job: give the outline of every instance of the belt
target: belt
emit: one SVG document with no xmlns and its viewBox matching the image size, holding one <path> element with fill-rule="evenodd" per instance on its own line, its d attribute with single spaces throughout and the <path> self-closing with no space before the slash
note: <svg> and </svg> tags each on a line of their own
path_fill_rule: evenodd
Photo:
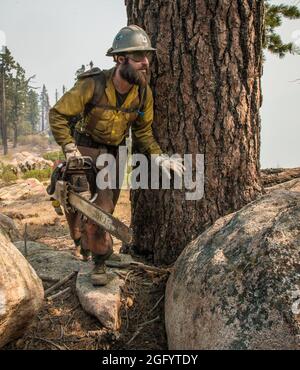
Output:
<svg viewBox="0 0 300 370">
<path fill-rule="evenodd" d="M 81 133 L 76 130 L 75 130 L 74 134 L 74 138 L 77 146 L 83 146 L 93 148 L 98 148 L 103 145 L 108 146 L 108 145 L 103 143 L 99 143 L 95 141 L 89 136 L 83 133 Z"/>
<path fill-rule="evenodd" d="M 98 148 L 102 146 L 103 146 L 107 147 L 108 151 L 113 153 L 117 150 L 118 150 L 119 145 L 121 146 L 126 145 L 126 137 L 124 137 L 124 138 L 120 144 L 116 146 L 105 144 L 107 143 L 99 143 L 92 139 L 91 136 L 83 133 L 78 132 L 80 131 L 75 130 L 74 135 L 75 142 L 77 146 L 83 146 L 91 148 Z"/>
</svg>

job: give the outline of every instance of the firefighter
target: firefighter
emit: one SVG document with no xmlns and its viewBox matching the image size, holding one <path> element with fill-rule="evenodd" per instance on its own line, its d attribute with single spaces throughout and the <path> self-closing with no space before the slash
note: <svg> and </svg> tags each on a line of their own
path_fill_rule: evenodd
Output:
<svg viewBox="0 0 300 370">
<path fill-rule="evenodd" d="M 113 154 L 118 164 L 118 147 L 124 143 L 130 127 L 133 139 L 137 144 L 140 152 L 155 156 L 155 162 L 167 171 L 171 169 L 181 175 L 183 170 L 182 162 L 164 155 L 152 133 L 153 111 L 153 98 L 151 90 L 147 82 L 147 76 L 152 55 L 155 51 L 146 32 L 134 24 L 121 29 L 114 39 L 112 47 L 108 50 L 106 55 L 114 58 L 115 66 L 111 69 L 102 71 L 96 67 L 79 75 L 74 87 L 65 93 L 61 98 L 51 109 L 49 115 L 50 126 L 56 142 L 61 146 L 67 160 L 74 156 L 89 156 L 95 161 L 100 154 L 106 153 Z M 91 251 L 95 265 L 91 278 L 93 285 L 106 285 L 108 281 L 106 272 L 105 261 L 109 259 L 118 259 L 118 255 L 113 254 L 113 241 L 110 234 L 89 220 L 83 222 L 82 215 L 75 212 L 66 214 L 71 236 L 74 241 L 77 250 L 86 260 Z M 120 189 L 97 189 L 97 195 L 95 203 L 104 210 L 112 214 L 118 200 Z M 82 119 L 77 122 L 73 136 L 70 127 L 70 118 L 82 115 Z M 117 179 L 118 184 L 122 184 L 122 179 Z"/>
</svg>

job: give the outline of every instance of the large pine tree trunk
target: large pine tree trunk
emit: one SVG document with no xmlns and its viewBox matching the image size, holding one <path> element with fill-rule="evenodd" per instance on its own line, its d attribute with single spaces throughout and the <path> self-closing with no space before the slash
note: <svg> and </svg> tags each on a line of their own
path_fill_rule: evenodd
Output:
<svg viewBox="0 0 300 370">
<path fill-rule="evenodd" d="M 154 134 L 165 153 L 200 153 L 204 154 L 204 172 L 205 180 L 204 197 L 197 201 L 186 201 L 184 191 L 160 190 L 136 190 L 132 192 L 132 225 L 134 229 L 136 247 L 139 252 L 153 255 L 155 263 L 172 263 L 189 241 L 195 237 L 218 218 L 241 207 L 254 199 L 261 190 L 259 162 L 260 148 L 260 125 L 259 110 L 261 103 L 261 85 L 263 21 L 264 8 L 263 1 L 255 0 L 182 0 L 172 1 L 126 0 L 129 24 L 137 24 L 146 30 L 157 50 L 157 56 L 151 66 L 151 86 L 153 90 L 155 102 L 155 121 L 153 125 Z"/>
</svg>

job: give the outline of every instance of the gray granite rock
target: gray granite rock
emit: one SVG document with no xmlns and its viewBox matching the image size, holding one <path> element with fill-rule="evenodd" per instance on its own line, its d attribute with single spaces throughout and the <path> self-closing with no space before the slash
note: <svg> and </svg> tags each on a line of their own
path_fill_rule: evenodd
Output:
<svg viewBox="0 0 300 370">
<path fill-rule="evenodd" d="M 237 212 L 220 219 L 186 247 L 176 262 L 167 284 L 165 306 L 165 318 L 169 349 L 299 349 L 300 327 L 300 195 L 300 180 L 293 180 L 286 184 L 286 190 L 281 183 L 279 189 L 266 194 Z"/>
<path fill-rule="evenodd" d="M 1 203 L 5 205 L 11 205 L 14 201 L 19 200 L 26 199 L 33 196 L 47 195 L 45 186 L 38 180 L 34 178 L 29 178 L 25 180 L 18 179 L 14 185 L 8 185 L 0 189 L 0 199 Z"/>
<path fill-rule="evenodd" d="M 120 326 L 119 312 L 121 304 L 121 294 L 120 289 L 124 284 L 124 279 L 120 277 L 117 273 L 127 273 L 126 269 L 107 268 L 107 272 L 109 277 L 109 282 L 106 286 L 98 287 L 94 287 L 91 283 L 90 278 L 90 274 L 93 268 L 93 263 L 90 262 L 82 266 L 77 277 L 76 288 L 77 295 L 82 306 L 85 311 L 94 316 L 100 321 L 103 326 L 113 330 L 118 330 Z M 121 254 L 122 262 L 131 262 L 132 260 L 131 256 Z"/>
<path fill-rule="evenodd" d="M 59 280 L 74 271 L 79 271 L 80 265 L 84 263 L 80 261 L 70 252 L 66 251 L 61 251 L 53 249 L 44 244 L 38 243 L 31 241 L 27 241 L 27 259 L 33 267 L 39 276 L 46 280 L 50 281 L 55 279 Z M 23 255 L 25 254 L 24 241 L 15 242 L 16 247 L 18 248 Z"/>
</svg>

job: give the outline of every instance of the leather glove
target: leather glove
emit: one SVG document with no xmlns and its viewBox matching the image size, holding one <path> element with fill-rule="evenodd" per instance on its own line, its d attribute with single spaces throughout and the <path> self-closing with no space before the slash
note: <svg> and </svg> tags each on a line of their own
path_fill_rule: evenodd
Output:
<svg viewBox="0 0 300 370">
<path fill-rule="evenodd" d="M 184 165 L 182 164 L 183 158 L 168 158 L 170 157 L 164 154 L 160 154 L 162 155 L 158 155 L 155 159 L 155 163 L 159 166 L 161 166 L 162 169 L 165 173 L 169 179 L 171 178 L 170 171 L 171 170 L 179 176 L 181 177 L 185 169 Z"/>
<path fill-rule="evenodd" d="M 63 151 L 67 161 L 72 157 L 82 157 L 82 156 L 77 147 L 76 144 L 72 143 L 68 143 L 63 147 Z"/>
</svg>

